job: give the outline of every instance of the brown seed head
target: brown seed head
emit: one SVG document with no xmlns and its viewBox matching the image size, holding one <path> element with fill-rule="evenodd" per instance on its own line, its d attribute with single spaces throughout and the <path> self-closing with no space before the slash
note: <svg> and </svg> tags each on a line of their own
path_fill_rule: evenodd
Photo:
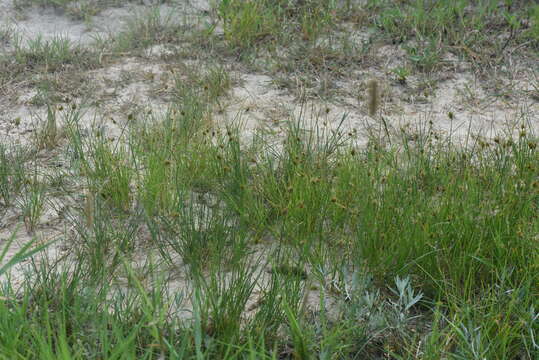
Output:
<svg viewBox="0 0 539 360">
<path fill-rule="evenodd" d="M 368 107 L 370 116 L 374 116 L 376 113 L 378 109 L 380 97 L 377 80 L 373 79 L 369 81 L 368 86 L 368 98 L 369 102 Z"/>
</svg>

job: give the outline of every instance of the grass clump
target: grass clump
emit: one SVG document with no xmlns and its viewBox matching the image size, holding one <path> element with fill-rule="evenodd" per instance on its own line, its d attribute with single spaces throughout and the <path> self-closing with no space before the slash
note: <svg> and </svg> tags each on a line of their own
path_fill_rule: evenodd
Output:
<svg viewBox="0 0 539 360">
<path fill-rule="evenodd" d="M 334 25 L 330 12 L 337 8 L 333 2 L 321 1 L 264 1 L 255 2 L 240 0 L 225 0 L 218 4 L 217 11 L 223 24 L 225 39 L 233 48 L 246 49 L 252 48 L 262 41 L 268 42 L 281 42 L 287 40 L 292 31 L 299 33 L 302 39 L 314 41 L 327 29 Z"/>
<path fill-rule="evenodd" d="M 51 39 L 45 39 L 40 36 L 25 41 L 22 37 L 14 35 L 13 50 L 0 54 L 0 66 L 4 70 L 0 76 L 0 85 L 5 85 L 15 82 L 28 81 L 26 77 L 30 74 L 35 75 L 30 79 L 30 84 L 34 84 L 38 89 L 38 93 L 33 100 L 36 105 L 44 105 L 60 101 L 61 96 L 56 93 L 66 87 L 71 91 L 77 91 L 73 88 L 81 84 L 76 82 L 82 71 L 95 68 L 100 62 L 93 50 L 74 44 L 71 40 L 62 36 L 58 36 Z"/>
<path fill-rule="evenodd" d="M 397 43 L 405 43 L 411 40 L 417 42 L 422 47 L 424 43 L 432 44 L 440 56 L 443 51 L 450 51 L 465 56 L 474 63 L 487 64 L 491 62 L 489 58 L 494 56 L 499 59 L 510 45 L 525 44 L 528 36 L 533 33 L 533 25 L 527 25 L 534 8 L 531 2 L 525 2 L 507 1 L 502 4 L 490 0 L 470 2 L 466 1 L 433 1 L 417 0 L 398 2 L 377 0 L 368 2 L 369 11 L 374 14 L 373 23 L 382 31 L 382 35 Z M 412 61 L 417 54 L 413 53 L 409 55 Z M 489 36 L 490 33 L 504 36 Z M 420 70 L 424 67 L 420 63 Z M 425 70 L 432 70 L 430 66 Z"/>
<path fill-rule="evenodd" d="M 181 36 L 184 30 L 181 24 L 172 23 L 174 19 L 172 13 L 162 14 L 158 6 L 153 8 L 137 12 L 134 16 L 128 19 L 125 30 L 106 38 L 99 39 L 98 44 L 108 52 L 116 54 L 122 54 L 147 48 L 152 45 L 161 43 L 172 42 Z"/>
<path fill-rule="evenodd" d="M 50 40 L 45 40 L 41 37 L 29 40 L 24 44 L 19 40 L 15 45 L 14 59 L 17 63 L 24 64 L 26 68 L 37 68 L 43 66 L 48 71 L 54 72 L 63 65 L 78 63 L 84 56 L 84 50 L 76 46 L 67 38 L 61 37 L 57 37 Z"/>
</svg>

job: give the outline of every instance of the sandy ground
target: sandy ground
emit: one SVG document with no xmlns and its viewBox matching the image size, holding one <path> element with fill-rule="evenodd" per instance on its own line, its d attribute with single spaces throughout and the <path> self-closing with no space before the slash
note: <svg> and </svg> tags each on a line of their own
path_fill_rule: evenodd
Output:
<svg viewBox="0 0 539 360">
<path fill-rule="evenodd" d="M 376 49 L 376 56 L 381 60 L 377 66 L 358 71 L 345 80 L 336 81 L 340 94 L 329 102 L 310 98 L 307 107 L 300 105 L 296 96 L 274 86 L 272 77 L 265 74 L 247 73 L 232 73 L 240 85 L 233 88 L 224 105 L 224 110 L 215 115 L 217 122 L 240 118 L 245 125 L 245 133 L 249 134 L 258 128 L 274 128 L 290 116 L 297 116 L 301 110 L 305 121 L 321 120 L 319 114 L 329 108 L 328 116 L 322 121 L 331 123 L 338 122 L 346 114 L 346 127 L 359 130 L 378 121 L 367 116 L 363 91 L 366 81 L 372 78 L 379 79 L 383 90 L 382 113 L 387 122 L 397 129 L 403 125 L 412 126 L 422 121 L 432 121 L 435 127 L 444 132 L 464 136 L 471 130 L 476 133 L 482 132 L 487 136 L 506 129 L 507 125 L 519 121 L 526 113 L 530 119 L 539 117 L 539 102 L 531 97 L 532 83 L 538 76 L 538 69 L 519 63 L 516 57 L 512 69 L 500 74 L 498 87 L 512 92 L 511 96 L 489 94 L 484 91 L 484 80 L 476 77 L 466 63 L 449 54 L 444 61 L 455 69 L 431 84 L 416 76 L 410 76 L 405 85 L 398 84 L 390 70 L 404 63 L 405 54 L 402 49 L 387 45 Z M 98 109 L 89 108 L 86 117 L 90 118 L 122 117 L 124 108 L 135 105 L 159 110 L 167 106 L 166 100 L 155 96 L 155 88 L 171 84 L 170 65 L 161 60 L 167 49 L 160 44 L 146 50 L 147 58 L 125 58 L 111 66 L 87 72 L 85 79 L 103 102 Z M 126 6 L 106 8 L 87 21 L 76 20 L 54 9 L 35 6 L 16 11 L 13 0 L 0 0 L 0 26 L 15 29 L 23 44 L 29 39 L 41 37 L 45 40 L 60 36 L 65 37 L 77 44 L 88 45 L 97 38 L 121 31 L 128 19 L 153 5 L 129 2 Z M 25 143 L 44 114 L 44 106 L 32 106 L 31 101 L 38 93 L 38 89 L 25 87 L 22 83 L 9 90 L 9 100 L 0 100 L 0 138 Z M 204 16 L 210 8 L 207 1 L 185 1 L 156 5 L 163 17 L 171 13 L 189 16 Z M 356 31 L 351 38 L 360 43 L 367 35 Z M 452 120 L 447 116 L 450 112 L 456 115 Z M 6 53 L 10 50 L 8 44 L 2 51 Z M 532 127 L 537 128 L 537 123 L 531 123 Z M 13 126 L 16 118 L 18 126 Z"/>
<path fill-rule="evenodd" d="M 338 96 L 328 101 L 312 96 L 304 104 L 288 90 L 278 87 L 270 74 L 242 72 L 240 67 L 231 68 L 230 77 L 234 79 L 232 88 L 221 103 L 221 109 L 212 115 L 216 127 L 239 120 L 243 125 L 245 138 L 249 139 L 260 129 L 278 136 L 286 125 L 287 120 L 301 117 L 306 127 L 320 124 L 335 129 L 344 116 L 343 131 L 355 130 L 365 142 L 368 129 L 380 129 L 380 116 L 384 117 L 393 132 L 399 132 L 401 128 L 418 131 L 429 123 L 441 133 L 465 141 L 469 132 L 489 138 L 499 134 L 514 133 L 525 118 L 536 133 L 539 129 L 539 100 L 532 96 L 532 84 L 539 75 L 538 69 L 521 62 L 515 57 L 513 66 L 498 77 L 498 88 L 507 92 L 485 90 L 488 79 L 479 79 L 466 63 L 450 55 L 444 60 L 455 70 L 443 75 L 432 84 L 427 84 L 422 76 L 410 76 L 405 85 L 398 83 L 390 70 L 404 63 L 405 54 L 394 46 L 382 46 L 375 50 L 380 61 L 376 66 L 353 73 L 347 78 L 337 81 Z M 112 140 L 118 137 L 130 111 L 144 109 L 158 113 L 166 110 L 168 103 L 167 96 L 159 96 L 160 90 L 172 86 L 171 65 L 162 59 L 173 50 L 162 45 L 157 45 L 145 50 L 145 57 L 127 57 L 105 67 L 88 71 L 84 76 L 85 85 L 90 87 L 95 98 L 99 100 L 99 106 L 88 104 L 84 109 L 83 124 L 100 126 Z M 24 41 L 41 36 L 47 40 L 61 35 L 83 46 L 90 44 L 97 37 L 120 31 L 130 16 L 151 6 L 140 2 L 105 9 L 88 21 L 76 20 L 53 9 L 34 6 L 20 11 L 15 9 L 12 0 L 0 0 L 0 27 L 11 27 L 19 33 Z M 33 104 L 32 99 L 38 94 L 38 90 L 18 83 L 7 89 L 2 89 L 7 96 L 0 97 L 0 142 L 30 143 L 39 125 L 46 117 L 46 107 Z M 70 251 L 61 241 L 66 232 L 66 221 L 59 210 L 48 206 L 34 234 L 28 234 L 21 224 L 19 212 L 10 210 L 0 225 L 0 245 L 19 227 L 16 237 L 16 245 L 8 254 L 8 258 L 23 244 L 35 236 L 41 241 L 59 238 L 59 242 L 49 249 L 49 257 L 55 257 Z M 365 97 L 365 84 L 372 78 L 378 79 L 382 92 L 381 113 L 373 118 L 368 115 Z M 173 11 L 202 16 L 209 10 L 209 2 L 199 1 L 195 2 L 181 1 L 177 3 L 158 5 L 161 13 Z M 171 284 L 173 288 L 182 289 L 187 285 L 181 274 Z M 12 50 L 12 45 L 4 44 L 0 50 L 6 54 Z M 358 33 L 352 38 L 362 42 L 366 35 Z M 20 283 L 22 270 L 18 269 L 13 275 Z M 317 304 L 317 298 L 310 293 L 308 303 Z M 80 105 L 86 99 L 75 97 L 71 100 Z M 185 60 L 184 65 L 189 67 L 191 60 Z"/>
</svg>

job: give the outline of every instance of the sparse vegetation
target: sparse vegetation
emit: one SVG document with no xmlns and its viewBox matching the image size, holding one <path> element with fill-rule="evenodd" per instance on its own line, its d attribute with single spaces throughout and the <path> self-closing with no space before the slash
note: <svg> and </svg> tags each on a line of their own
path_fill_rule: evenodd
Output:
<svg viewBox="0 0 539 360">
<path fill-rule="evenodd" d="M 392 120 L 389 106 L 400 105 L 397 91 L 403 91 L 420 113 L 428 113 L 417 101 L 418 93 L 429 101 L 447 71 L 462 71 L 446 57 L 449 52 L 481 76 L 489 72 L 505 81 L 506 67 L 536 61 L 537 6 L 530 1 L 422 1 L 214 0 L 207 10 L 178 21 L 183 14 L 163 13 L 158 5 L 135 15 L 120 32 L 83 47 L 64 37 L 23 39 L 10 27 L 0 39 L 14 46 L 0 55 L 0 91 L 11 108 L 34 106 L 36 127 L 20 132 L 29 122 L 16 113 L 0 120 L 3 139 L 18 130 L 22 141 L 0 142 L 0 358 L 11 359 L 479 359 L 537 359 L 539 355 L 539 158 L 535 112 L 519 109 L 516 120 L 494 134 L 473 134 L 473 118 L 465 135 L 457 135 L 452 123 L 477 108 L 488 90 L 464 81 L 454 92 L 460 107 L 440 110 L 452 125 L 446 133 L 436 128 L 430 114 L 402 125 Z M 241 87 L 246 75 L 260 72 L 300 108 L 283 116 L 280 108 L 258 110 L 256 97 Z M 504 99 L 525 95 L 528 107 L 537 106 L 537 72 L 532 79 Z M 17 6 L 20 13 L 32 4 L 67 9 L 73 2 L 25 1 Z M 245 132 L 242 121 L 251 114 L 267 126 Z M 348 126 L 347 111 L 354 111 L 356 124 L 364 120 L 366 132 Z M 135 95 L 141 95 L 161 101 L 147 107 Z M 384 46 L 392 47 L 394 53 L 375 55 Z M 313 99 L 325 105 L 320 109 L 308 108 Z M 383 58 L 385 65 L 372 63 Z"/>
</svg>

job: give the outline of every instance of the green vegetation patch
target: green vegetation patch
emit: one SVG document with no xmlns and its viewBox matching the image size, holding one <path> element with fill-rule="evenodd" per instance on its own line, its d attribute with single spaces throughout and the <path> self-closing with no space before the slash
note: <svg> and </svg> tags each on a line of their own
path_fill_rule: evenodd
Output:
<svg viewBox="0 0 539 360">
<path fill-rule="evenodd" d="M 402 151 L 381 147 L 375 138 L 365 149 L 354 146 L 354 135 L 319 127 L 307 131 L 302 124 L 293 122 L 280 146 L 262 136 L 247 145 L 233 127 L 225 131 L 214 130 L 208 121 L 206 102 L 185 91 L 180 102 L 156 122 L 142 114 L 130 117 L 122 143 L 112 143 L 103 137 L 84 137 L 74 115 L 66 130 L 71 164 L 68 177 L 87 179 L 85 201 L 70 212 L 75 231 L 71 244 L 74 268 L 63 269 L 45 262 L 17 295 L 6 286 L 0 306 L 0 331 L 10 335 L 0 338 L 0 347 L 6 356 L 88 358 L 156 357 L 179 358 L 186 356 L 233 358 L 237 356 L 309 358 L 312 353 L 324 356 L 376 358 L 380 353 L 412 359 L 418 348 L 427 356 L 506 358 L 533 358 L 538 350 L 533 346 L 536 332 L 539 197 L 537 140 L 523 129 L 515 140 L 499 138 L 465 149 L 437 141 L 437 134 L 430 128 L 414 138 L 404 133 Z M 42 182 L 33 182 L 35 171 L 27 173 L 28 230 L 32 231 L 38 222 L 33 197 L 46 197 Z M 5 205 L 18 197 L 13 191 L 20 170 L 2 160 L 2 193 Z M 161 266 L 177 267 L 179 259 L 189 286 L 169 294 Z M 147 253 L 145 265 L 135 271 L 130 260 L 140 246 L 157 250 Z M 109 284 L 126 277 L 130 286 L 122 293 Z M 182 299 L 189 299 L 191 317 L 182 318 Z M 17 154 L 3 150 L 1 159 Z M 316 303 L 308 302 L 314 290 Z"/>
</svg>

